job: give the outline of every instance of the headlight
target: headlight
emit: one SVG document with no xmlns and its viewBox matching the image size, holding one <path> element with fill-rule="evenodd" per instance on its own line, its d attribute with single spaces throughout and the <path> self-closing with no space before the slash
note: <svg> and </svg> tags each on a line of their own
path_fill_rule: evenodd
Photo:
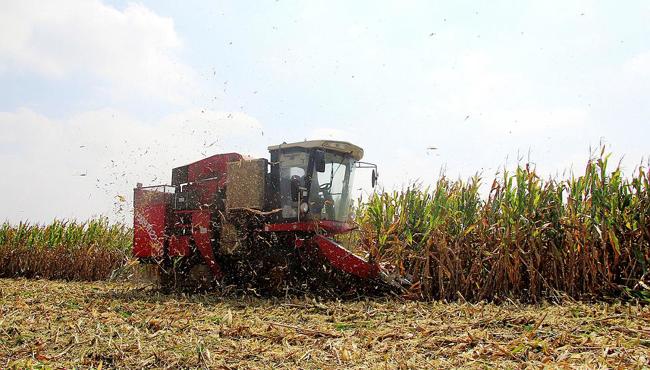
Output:
<svg viewBox="0 0 650 370">
<path fill-rule="evenodd" d="M 300 211 L 303 213 L 307 213 L 309 211 L 309 207 L 308 203 L 304 202 L 300 204 Z"/>
</svg>

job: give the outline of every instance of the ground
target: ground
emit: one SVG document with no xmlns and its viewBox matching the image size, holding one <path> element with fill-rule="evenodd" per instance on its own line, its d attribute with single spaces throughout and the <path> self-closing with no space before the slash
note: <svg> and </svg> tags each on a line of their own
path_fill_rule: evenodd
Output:
<svg viewBox="0 0 650 370">
<path fill-rule="evenodd" d="M 342 302 L 308 299 L 267 299 L 251 297 L 220 297 L 213 294 L 183 295 L 164 295 L 144 285 L 117 283 L 87 283 L 0 279 L 0 368 L 219 368 L 412 368 L 491 367 L 518 368 L 528 366 L 650 368 L 650 307 L 624 304 L 588 304 L 569 302 L 558 305 L 481 304 L 401 301 L 396 298 L 368 299 Z"/>
</svg>

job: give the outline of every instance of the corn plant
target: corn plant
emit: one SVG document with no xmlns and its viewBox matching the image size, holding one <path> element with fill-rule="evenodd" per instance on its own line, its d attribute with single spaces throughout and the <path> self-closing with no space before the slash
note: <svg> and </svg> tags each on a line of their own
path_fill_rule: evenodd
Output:
<svg viewBox="0 0 650 370">
<path fill-rule="evenodd" d="M 413 295 L 428 299 L 454 299 L 491 300 L 509 297 L 532 301 L 564 294 L 576 298 L 614 296 L 647 286 L 650 254 L 648 174 L 642 167 L 630 177 L 623 176 L 620 167 L 608 170 L 610 155 L 601 150 L 600 155 L 588 161 L 584 174 L 564 180 L 540 178 L 531 165 L 521 165 L 511 172 L 505 170 L 493 180 L 487 196 L 481 196 L 480 188 L 481 178 L 477 175 L 466 181 L 461 180 L 451 181 L 443 176 L 431 189 L 413 185 L 402 191 L 377 193 L 356 209 L 356 221 L 360 224 L 362 244 L 369 255 L 394 272 L 411 278 Z"/>
<path fill-rule="evenodd" d="M 49 278 L 53 279 L 96 280 L 107 278 L 114 269 L 124 264 L 131 246 L 132 231 L 123 225 L 111 224 L 104 217 L 83 222 L 55 220 L 47 226 L 22 222 L 14 226 L 4 222 L 0 227 L 0 276 L 9 277 L 19 276 Z"/>
</svg>

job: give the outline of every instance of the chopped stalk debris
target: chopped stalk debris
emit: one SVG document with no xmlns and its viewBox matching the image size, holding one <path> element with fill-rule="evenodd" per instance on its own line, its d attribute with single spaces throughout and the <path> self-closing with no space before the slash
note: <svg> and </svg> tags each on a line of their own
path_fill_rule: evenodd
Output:
<svg viewBox="0 0 650 370">
<path fill-rule="evenodd" d="M 569 301 L 561 305 L 545 304 L 536 306 L 508 303 L 501 304 L 481 303 L 402 302 L 389 298 L 340 301 L 315 300 L 307 297 L 292 299 L 263 299 L 247 296 L 219 296 L 213 293 L 193 295 L 164 295 L 146 285 L 101 282 L 93 283 L 0 279 L 0 368 L 205 368 L 394 368 L 517 367 L 616 368 L 641 368 L 650 366 L 650 307 L 630 304 L 586 304 Z"/>
</svg>

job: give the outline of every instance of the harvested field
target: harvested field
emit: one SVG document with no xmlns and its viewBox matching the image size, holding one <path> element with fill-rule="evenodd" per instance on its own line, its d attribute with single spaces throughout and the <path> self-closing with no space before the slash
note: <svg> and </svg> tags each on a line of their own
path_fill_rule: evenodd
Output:
<svg viewBox="0 0 650 370">
<path fill-rule="evenodd" d="M 530 366 L 643 368 L 650 366 L 650 307 L 624 304 L 589 304 L 565 302 L 561 305 L 524 306 L 512 303 L 499 305 L 485 304 L 398 301 L 394 298 L 345 302 L 302 299 L 264 299 L 248 297 L 222 297 L 212 294 L 187 296 L 163 295 L 144 285 L 99 282 L 93 283 L 0 279 L 0 368 L 42 367 L 125 368 L 396 368 L 504 367 L 511 368 Z"/>
</svg>

